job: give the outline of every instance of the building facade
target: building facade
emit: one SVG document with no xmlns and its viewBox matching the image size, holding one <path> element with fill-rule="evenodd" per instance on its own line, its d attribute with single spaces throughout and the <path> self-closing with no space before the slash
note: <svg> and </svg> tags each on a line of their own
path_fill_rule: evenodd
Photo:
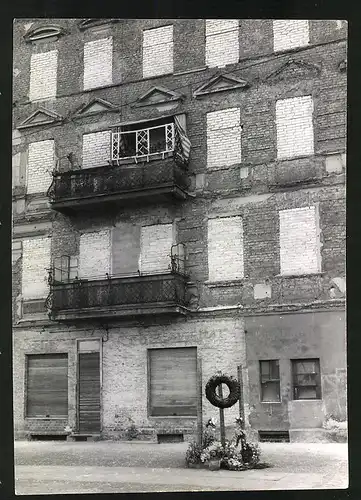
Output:
<svg viewBox="0 0 361 500">
<path fill-rule="evenodd" d="M 218 416 L 218 410 L 208 402 L 203 391 L 207 380 L 219 370 L 239 378 L 243 389 L 240 403 L 225 411 L 226 431 L 231 432 L 236 416 L 244 415 L 245 427 L 255 438 L 270 439 L 274 436 L 292 441 L 328 439 L 323 424 L 330 415 L 343 422 L 346 418 L 345 244 L 346 80 L 347 25 L 344 21 L 198 19 L 194 20 L 29 19 L 14 22 L 13 197 L 13 344 L 15 437 L 19 439 L 45 435 L 95 436 L 126 439 L 130 434 L 145 439 L 194 437 L 203 420 Z"/>
</svg>

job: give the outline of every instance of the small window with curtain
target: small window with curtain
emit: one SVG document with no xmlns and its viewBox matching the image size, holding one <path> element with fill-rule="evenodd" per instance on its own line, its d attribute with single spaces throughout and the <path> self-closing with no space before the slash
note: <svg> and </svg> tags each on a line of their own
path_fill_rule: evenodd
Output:
<svg viewBox="0 0 361 500">
<path fill-rule="evenodd" d="M 321 399 L 320 363 L 318 359 L 302 359 L 300 360 L 292 360 L 293 388 L 293 395 L 295 400 L 310 399 Z"/>
<path fill-rule="evenodd" d="M 264 361 L 260 361 L 260 371 L 261 393 L 261 402 L 280 402 L 280 383 L 279 364 L 279 360 L 266 360 Z"/>
</svg>

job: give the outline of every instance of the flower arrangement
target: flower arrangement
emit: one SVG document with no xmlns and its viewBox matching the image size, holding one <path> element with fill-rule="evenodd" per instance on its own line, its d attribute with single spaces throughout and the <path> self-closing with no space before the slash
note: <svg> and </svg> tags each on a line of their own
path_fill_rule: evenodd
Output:
<svg viewBox="0 0 361 500">
<path fill-rule="evenodd" d="M 197 443 L 195 442 L 191 442 L 186 452 L 186 461 L 187 465 L 192 464 L 200 464 L 201 462 L 201 455 L 203 451 L 203 447 Z"/>
</svg>

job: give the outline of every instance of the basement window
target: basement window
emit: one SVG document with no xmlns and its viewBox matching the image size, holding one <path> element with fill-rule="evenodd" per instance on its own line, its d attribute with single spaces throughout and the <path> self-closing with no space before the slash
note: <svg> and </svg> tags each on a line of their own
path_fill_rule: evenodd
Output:
<svg viewBox="0 0 361 500">
<path fill-rule="evenodd" d="M 320 362 L 319 364 L 319 359 L 303 359 L 299 360 L 292 360 L 293 389 L 294 400 L 317 399 L 321 399 Z"/>
<path fill-rule="evenodd" d="M 265 361 L 260 361 L 261 402 L 280 402 L 280 383 L 279 364 L 279 360 L 269 360 Z"/>
</svg>

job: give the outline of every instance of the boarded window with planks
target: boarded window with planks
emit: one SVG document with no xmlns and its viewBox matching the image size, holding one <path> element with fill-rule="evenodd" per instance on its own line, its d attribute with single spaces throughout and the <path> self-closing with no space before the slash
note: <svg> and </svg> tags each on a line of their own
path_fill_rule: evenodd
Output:
<svg viewBox="0 0 361 500">
<path fill-rule="evenodd" d="M 197 350 L 194 346 L 187 348 L 149 349 L 149 383 L 150 415 L 155 416 L 197 416 Z"/>
<path fill-rule="evenodd" d="M 26 413 L 27 417 L 62 417 L 66 418 L 68 414 L 68 354 L 42 354 L 40 355 L 27 355 L 27 402 Z"/>
</svg>

